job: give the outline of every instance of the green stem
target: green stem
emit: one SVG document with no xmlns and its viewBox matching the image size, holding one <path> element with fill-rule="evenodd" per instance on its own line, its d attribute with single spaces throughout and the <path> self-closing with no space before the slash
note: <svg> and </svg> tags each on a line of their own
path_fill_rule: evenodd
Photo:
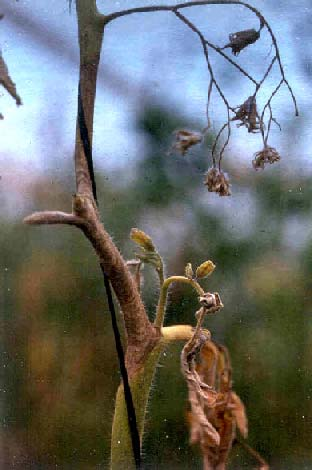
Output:
<svg viewBox="0 0 312 470">
<path fill-rule="evenodd" d="M 123 385 L 119 385 L 116 397 L 115 410 L 113 421 L 111 441 L 111 470 L 119 470 L 123 469 L 132 470 L 136 469 L 132 448 L 131 439 L 128 422 L 128 418 L 125 400 L 124 396 Z M 159 343 L 149 355 L 142 369 L 135 374 L 130 381 L 131 392 L 136 413 L 137 424 L 141 443 L 143 438 L 145 418 L 148 401 L 152 383 L 157 364 L 159 360 L 159 356 L 166 346 L 166 342 L 160 341 Z"/>
<path fill-rule="evenodd" d="M 157 308 L 155 323 L 155 327 L 161 328 L 163 325 L 167 300 L 167 296 L 169 287 L 173 282 L 178 282 L 188 284 L 192 286 L 200 296 L 204 295 L 204 291 L 198 283 L 198 282 L 192 279 L 188 278 L 184 276 L 171 276 L 164 281 L 161 288 L 159 300 Z"/>
<path fill-rule="evenodd" d="M 169 344 L 178 341 L 188 341 L 193 337 L 194 329 L 189 325 L 176 325 L 167 327 L 161 329 L 161 339 L 159 343 L 149 355 L 142 369 L 134 375 L 130 381 L 130 385 L 135 408 L 138 428 L 141 445 L 143 437 L 146 411 L 153 379 L 159 359 L 160 355 Z M 111 441 L 111 470 L 118 470 L 122 469 L 135 470 L 135 465 L 132 448 L 129 428 L 127 411 L 124 396 L 122 383 L 118 389 L 116 397 L 115 410 L 113 421 Z"/>
</svg>

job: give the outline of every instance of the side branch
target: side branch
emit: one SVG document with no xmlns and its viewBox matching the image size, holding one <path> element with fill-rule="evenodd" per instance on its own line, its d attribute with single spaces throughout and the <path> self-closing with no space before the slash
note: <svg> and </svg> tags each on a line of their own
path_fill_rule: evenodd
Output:
<svg viewBox="0 0 312 470">
<path fill-rule="evenodd" d="M 247 3 L 237 0 L 204 0 L 202 1 L 186 2 L 175 5 L 158 5 L 152 6 L 140 7 L 124 10 L 107 15 L 103 17 L 103 21 L 107 24 L 109 22 L 118 18 L 136 13 L 144 13 L 164 11 L 175 11 L 179 9 L 189 8 L 194 6 L 217 5 L 225 5 L 230 4 L 237 5 L 241 5 L 252 11 L 265 25 L 266 23 L 261 13 L 258 10 Z"/>
<path fill-rule="evenodd" d="M 85 221 L 81 228 L 86 237 L 88 238 L 97 254 L 103 271 L 109 278 L 120 305 L 124 318 L 127 337 L 127 350 L 126 359 L 129 377 L 144 363 L 144 359 L 153 348 L 159 340 L 160 334 L 150 322 L 146 313 L 144 305 L 134 280 L 123 258 L 99 219 L 99 214 L 93 199 L 83 195 L 77 195 L 74 199 L 74 212 Z"/>
<path fill-rule="evenodd" d="M 56 211 L 43 211 L 41 212 L 36 212 L 24 218 L 23 222 L 30 225 L 59 224 L 63 224 L 74 225 L 80 227 L 83 225 L 84 221 L 82 218 L 77 216 L 73 214 Z"/>
</svg>

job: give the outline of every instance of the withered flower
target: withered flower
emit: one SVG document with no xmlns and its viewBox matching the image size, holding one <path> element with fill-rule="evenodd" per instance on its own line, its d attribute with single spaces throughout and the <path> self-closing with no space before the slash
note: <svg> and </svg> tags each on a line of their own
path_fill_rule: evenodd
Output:
<svg viewBox="0 0 312 470">
<path fill-rule="evenodd" d="M 201 133 L 189 131 L 187 130 L 179 130 L 175 131 L 175 138 L 176 140 L 172 147 L 172 150 L 179 152 L 183 155 L 187 152 L 190 147 L 197 144 L 201 142 L 203 137 Z"/>
<path fill-rule="evenodd" d="M 233 121 L 237 120 L 242 122 L 237 124 L 237 127 L 246 126 L 249 132 L 257 132 L 260 128 L 260 122 L 259 115 L 257 109 L 256 100 L 255 96 L 249 96 L 245 102 L 237 108 L 236 107 L 237 111 L 235 111 L 235 117 L 232 118 L 232 122 Z"/>
<path fill-rule="evenodd" d="M 223 308 L 223 304 L 219 295 L 217 292 L 213 293 L 208 292 L 198 298 L 201 305 L 205 309 L 205 313 L 214 313 Z"/>
<path fill-rule="evenodd" d="M 254 158 L 252 162 L 253 167 L 257 170 L 260 169 L 264 169 L 264 168 L 267 163 L 272 164 L 279 161 L 281 158 L 279 154 L 274 147 L 266 146 L 260 151 L 255 153 Z"/>
<path fill-rule="evenodd" d="M 232 52 L 235 56 L 239 54 L 241 50 L 242 50 L 248 46 L 248 45 L 252 44 L 258 40 L 260 36 L 260 31 L 256 31 L 255 29 L 249 29 L 245 30 L 230 34 L 229 37 L 230 43 L 223 47 L 226 48 L 230 47 L 232 51 Z"/>
<path fill-rule="evenodd" d="M 215 168 L 210 168 L 207 173 L 206 175 L 206 179 L 204 183 L 207 187 L 209 192 L 215 192 L 219 194 L 219 196 L 231 196 L 229 179 L 227 178 L 226 174 L 219 170 Z"/>
</svg>

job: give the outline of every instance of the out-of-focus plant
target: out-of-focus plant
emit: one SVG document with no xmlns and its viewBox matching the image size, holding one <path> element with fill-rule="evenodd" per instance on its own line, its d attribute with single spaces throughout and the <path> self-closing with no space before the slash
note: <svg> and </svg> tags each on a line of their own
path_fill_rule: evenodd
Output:
<svg viewBox="0 0 312 470">
<path fill-rule="evenodd" d="M 9 73 L 8 68 L 6 64 L 2 55 L 1 48 L 0 51 L 0 83 L 7 91 L 12 97 L 15 101 L 18 106 L 22 104 L 22 101 L 20 97 L 17 92 L 15 84 L 12 80 Z M 2 13 L 0 14 L 0 21 L 3 17 Z M 0 119 L 3 119 L 3 116 L 0 112 Z"/>
<path fill-rule="evenodd" d="M 37 212 L 25 218 L 25 222 L 32 225 L 55 224 L 67 224 L 79 228 L 91 243 L 99 259 L 109 302 L 123 382 L 117 393 L 112 433 L 111 464 L 112 469 L 141 467 L 140 452 L 144 429 L 145 414 L 152 381 L 161 351 L 170 343 L 179 340 L 187 341 L 181 356 L 182 369 L 188 385 L 190 406 L 191 440 L 199 443 L 203 454 L 204 468 L 222 470 L 226 465 L 237 427 L 245 438 L 247 434 L 247 422 L 243 404 L 232 389 L 230 364 L 227 349 L 212 342 L 210 332 L 202 327 L 205 317 L 223 307 L 219 294 L 204 291 L 198 281 L 213 272 L 215 266 L 210 260 L 203 262 L 194 273 L 191 264 L 186 265 L 185 275 L 165 277 L 163 262 L 151 238 L 141 230 L 132 229 L 131 238 L 140 248 L 135 259 L 126 263 L 101 222 L 98 205 L 92 157 L 93 121 L 97 73 L 104 32 L 107 25 L 116 19 L 136 13 L 166 11 L 172 13 L 197 35 L 201 43 L 210 76 L 207 105 L 207 126 L 201 133 L 184 130 L 176 131 L 176 141 L 171 148 L 185 154 L 191 146 L 201 143 L 210 126 L 209 111 L 212 89 L 216 89 L 227 110 L 228 119 L 217 135 L 212 150 L 213 167 L 208 171 L 206 183 L 209 191 L 229 196 L 229 183 L 221 168 L 222 156 L 231 136 L 231 123 L 238 120 L 238 126 L 245 126 L 249 133 L 261 131 L 265 148 L 255 156 L 254 164 L 256 169 L 279 159 L 277 152 L 267 145 L 271 124 L 277 122 L 273 115 L 271 101 L 284 83 L 289 88 L 297 112 L 296 100 L 285 76 L 276 40 L 271 28 L 261 13 L 246 3 L 238 1 L 218 1 L 212 0 L 181 3 L 174 6 L 155 6 L 135 8 L 104 15 L 98 12 L 95 0 L 76 0 L 80 50 L 80 69 L 75 154 L 76 193 L 73 198 L 72 213 L 53 211 Z M 221 48 L 206 39 L 202 33 L 181 11 L 196 6 L 219 4 L 241 4 L 254 13 L 260 22 L 259 28 L 229 34 L 230 43 Z M 255 84 L 255 92 L 237 108 L 231 106 L 220 88 L 209 59 L 209 48 L 215 50 Z M 164 326 L 168 289 L 173 282 L 188 284 L 198 293 L 200 307 L 196 315 L 197 321 L 195 329 L 188 325 Z M 257 82 L 238 64 L 223 52 L 228 47 L 236 55 L 259 39 L 261 30 L 266 27 L 274 45 L 275 54 L 261 81 Z M 160 293 L 154 322 L 149 321 L 140 291 L 142 268 L 147 263 L 154 266 L 159 277 Z M 280 66 L 281 80 L 270 96 L 261 113 L 256 108 L 256 95 L 276 62 Z M 124 322 L 127 340 L 125 357 L 117 325 L 110 285 L 112 286 L 120 306 Z M 3 61 L 4 85 L 20 105 L 20 101 Z M 215 154 L 219 138 L 226 128 L 227 137 L 217 160 Z M 265 125 L 264 118 L 267 111 L 269 116 Z"/>
</svg>

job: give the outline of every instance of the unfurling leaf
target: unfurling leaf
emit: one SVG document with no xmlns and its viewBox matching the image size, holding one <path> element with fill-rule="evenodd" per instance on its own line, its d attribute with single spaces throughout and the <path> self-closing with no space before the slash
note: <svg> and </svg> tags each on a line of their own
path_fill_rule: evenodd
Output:
<svg viewBox="0 0 312 470">
<path fill-rule="evenodd" d="M 231 402 L 233 405 L 233 410 L 232 412 L 236 422 L 237 427 L 244 438 L 247 438 L 248 434 L 248 422 L 247 418 L 244 404 L 236 393 L 232 391 L 231 394 Z"/>
<path fill-rule="evenodd" d="M 151 238 L 143 231 L 140 230 L 136 228 L 132 228 L 130 234 L 130 238 L 137 244 L 145 250 L 151 252 L 155 252 L 155 248 Z"/>
<path fill-rule="evenodd" d="M 197 266 L 196 273 L 196 278 L 203 278 L 209 275 L 214 271 L 215 267 L 216 267 L 212 261 L 208 260 L 207 260 L 198 267 Z"/>
<path fill-rule="evenodd" d="M 192 279 L 194 274 L 193 270 L 192 265 L 191 263 L 187 263 L 186 267 L 185 268 L 185 275 L 188 279 Z"/>
</svg>

